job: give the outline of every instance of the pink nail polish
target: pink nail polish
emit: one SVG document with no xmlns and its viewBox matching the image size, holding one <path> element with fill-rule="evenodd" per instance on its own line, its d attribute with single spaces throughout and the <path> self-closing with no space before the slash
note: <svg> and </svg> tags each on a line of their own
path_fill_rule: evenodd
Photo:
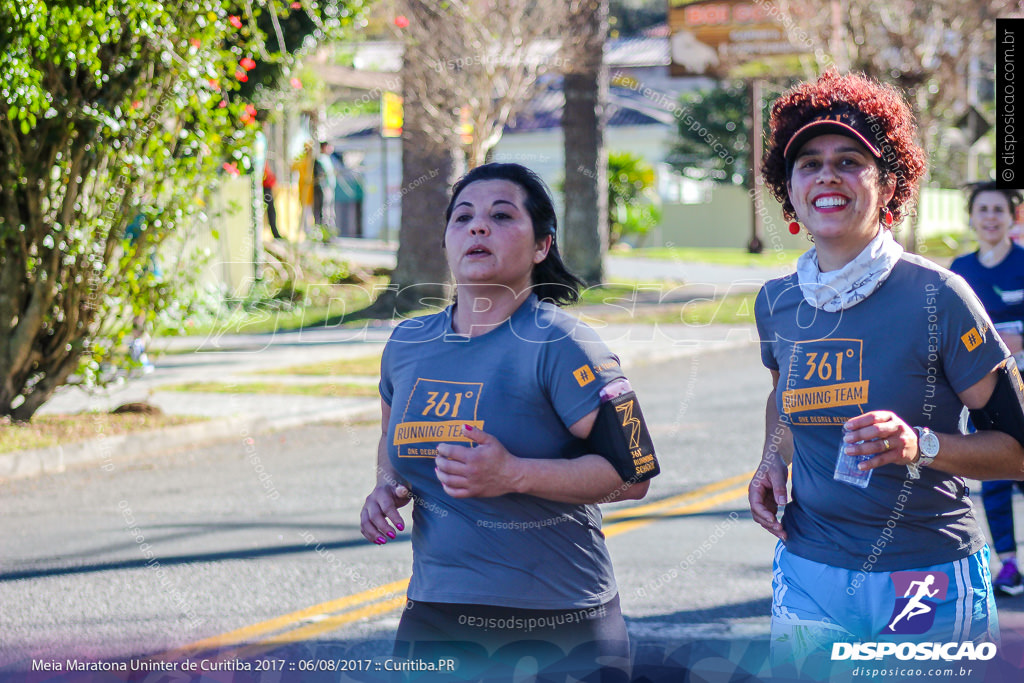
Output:
<svg viewBox="0 0 1024 683">
<path fill-rule="evenodd" d="M 474 427 L 470 426 L 472 425 L 465 424 L 464 423 L 463 428 L 463 429 L 468 432 L 474 431 Z"/>
<path fill-rule="evenodd" d="M 400 523 L 396 523 L 396 526 L 399 531 L 404 531 L 404 524 Z"/>
<path fill-rule="evenodd" d="M 386 542 L 386 540 L 382 537 L 378 536 L 377 541 L 378 544 L 385 544 Z"/>
<path fill-rule="evenodd" d="M 388 537 L 392 539 L 394 539 L 396 538 L 396 534 L 392 531 L 388 531 L 387 534 Z"/>
</svg>

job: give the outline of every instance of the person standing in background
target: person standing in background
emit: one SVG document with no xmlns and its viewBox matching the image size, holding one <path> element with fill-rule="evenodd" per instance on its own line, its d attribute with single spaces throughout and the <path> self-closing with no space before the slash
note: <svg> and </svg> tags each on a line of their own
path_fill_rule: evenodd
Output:
<svg viewBox="0 0 1024 683">
<path fill-rule="evenodd" d="M 331 155 L 332 147 L 328 142 L 322 141 L 319 146 L 319 153 L 315 160 L 313 167 L 313 215 L 315 224 L 319 226 L 327 226 L 330 234 L 337 233 L 334 218 L 334 193 L 336 181 L 334 166 Z"/>
<path fill-rule="evenodd" d="M 283 239 L 277 228 L 276 211 L 273 192 L 276 185 L 276 176 L 270 168 L 269 163 L 265 163 L 264 168 L 262 183 L 263 198 L 265 206 L 267 221 L 274 239 Z"/>
<path fill-rule="evenodd" d="M 293 160 L 289 170 L 298 174 L 298 196 L 301 216 L 300 227 L 308 232 L 309 228 L 308 220 L 313 207 L 314 189 L 314 163 L 313 142 L 308 140 L 304 143 L 302 154 Z"/>
<path fill-rule="evenodd" d="M 969 226 L 976 234 L 978 250 L 954 260 L 949 269 L 964 278 L 979 297 L 993 322 L 997 333 L 1020 365 L 1024 360 L 1023 346 L 1024 320 L 1024 248 L 1014 243 L 1010 236 L 1017 208 L 1021 205 L 1022 197 L 1020 191 L 999 189 L 994 181 L 970 185 L 968 199 Z M 1024 482 L 1010 480 L 982 481 L 982 497 L 994 548 L 1002 564 L 1000 571 L 992 584 L 999 594 L 1014 596 L 1024 593 L 1024 581 L 1017 564 L 1012 499 L 1015 484 L 1024 492 Z"/>
<path fill-rule="evenodd" d="M 336 217 L 339 235 L 343 237 L 362 237 L 362 204 L 364 195 L 362 179 L 359 173 L 349 166 L 352 153 L 334 153 L 336 177 L 335 202 Z"/>
</svg>

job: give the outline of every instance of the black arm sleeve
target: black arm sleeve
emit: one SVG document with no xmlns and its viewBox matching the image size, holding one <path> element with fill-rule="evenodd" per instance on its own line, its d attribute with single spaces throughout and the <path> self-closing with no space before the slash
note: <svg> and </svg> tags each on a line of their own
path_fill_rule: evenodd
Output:
<svg viewBox="0 0 1024 683">
<path fill-rule="evenodd" d="M 631 391 L 603 403 L 600 407 L 588 440 L 589 445 L 594 452 L 609 460 L 625 483 L 638 483 L 654 477 L 660 472 L 652 441 L 635 393 Z"/>
</svg>

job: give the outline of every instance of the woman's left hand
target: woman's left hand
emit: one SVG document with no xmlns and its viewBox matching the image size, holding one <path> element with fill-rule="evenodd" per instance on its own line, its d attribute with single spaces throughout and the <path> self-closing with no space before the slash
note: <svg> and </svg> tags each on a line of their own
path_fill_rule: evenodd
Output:
<svg viewBox="0 0 1024 683">
<path fill-rule="evenodd" d="M 446 493 L 455 498 L 480 497 L 492 497 L 514 492 L 516 488 L 518 458 L 509 453 L 496 437 L 466 424 L 463 428 L 463 435 L 475 443 L 476 448 L 449 444 L 438 444 L 438 456 L 435 460 L 435 472 Z"/>
<path fill-rule="evenodd" d="M 850 455 L 874 455 L 875 457 L 861 464 L 862 469 L 872 469 L 888 464 L 909 465 L 917 460 L 919 448 L 916 431 L 892 411 L 877 410 L 865 413 L 846 422 L 844 427 L 847 431 L 844 437 Z"/>
</svg>

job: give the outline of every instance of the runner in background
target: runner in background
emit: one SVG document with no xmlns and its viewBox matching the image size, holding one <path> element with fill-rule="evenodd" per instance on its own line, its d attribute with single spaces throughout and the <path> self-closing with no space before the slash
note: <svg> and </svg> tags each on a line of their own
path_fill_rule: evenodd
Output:
<svg viewBox="0 0 1024 683">
<path fill-rule="evenodd" d="M 1024 249 L 1012 241 L 1009 234 L 1022 201 L 1022 194 L 1016 190 L 1000 190 L 993 181 L 971 185 L 968 195 L 969 225 L 975 233 L 979 249 L 973 253 L 957 257 L 949 269 L 962 276 L 977 294 L 995 325 L 995 331 L 1015 357 L 1019 366 L 1023 363 L 1022 338 L 1024 331 Z M 982 481 L 982 497 L 994 548 L 1001 562 L 1001 568 L 993 583 L 995 590 L 1004 595 L 1015 596 L 1024 593 L 1024 582 L 1017 563 L 1012 500 L 1015 483 L 1024 492 L 1024 482 L 1008 480 Z"/>
</svg>

